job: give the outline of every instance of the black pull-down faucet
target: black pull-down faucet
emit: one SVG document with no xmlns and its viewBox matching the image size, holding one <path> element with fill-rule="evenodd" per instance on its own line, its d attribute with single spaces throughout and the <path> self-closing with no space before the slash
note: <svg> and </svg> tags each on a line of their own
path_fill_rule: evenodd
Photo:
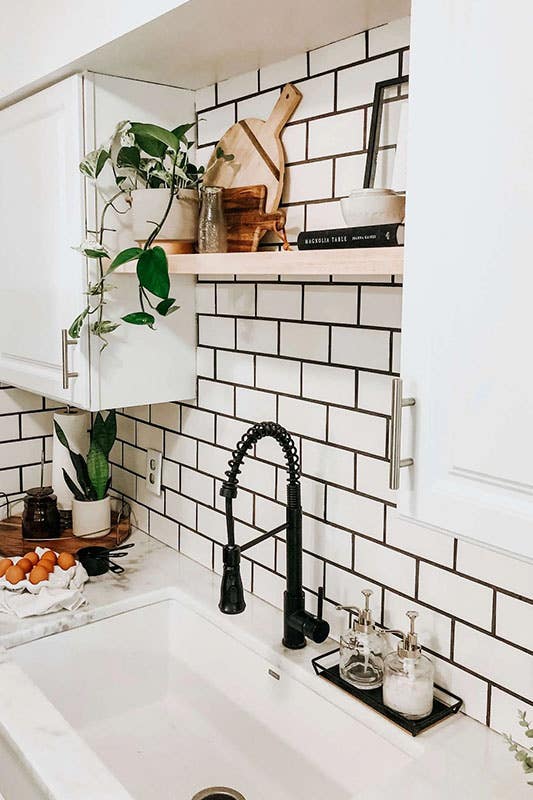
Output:
<svg viewBox="0 0 533 800">
<path fill-rule="evenodd" d="M 302 518 L 299 459 L 293 439 L 283 427 L 273 422 L 261 422 L 251 427 L 243 436 L 233 452 L 220 493 L 225 499 L 228 542 L 223 549 L 223 572 L 219 608 L 225 614 L 241 614 L 245 608 L 244 592 L 240 572 L 240 557 L 242 552 L 286 529 L 286 589 L 284 593 L 284 618 L 283 645 L 291 649 L 299 649 L 306 646 L 306 637 L 317 643 L 323 642 L 329 634 L 329 625 L 322 617 L 323 590 L 319 590 L 318 616 L 313 615 L 305 609 L 305 600 L 302 584 Z M 272 437 L 278 442 L 283 450 L 288 470 L 286 523 L 241 546 L 235 544 L 234 533 L 233 502 L 237 495 L 238 477 L 244 457 L 257 441 L 266 437 Z"/>
</svg>

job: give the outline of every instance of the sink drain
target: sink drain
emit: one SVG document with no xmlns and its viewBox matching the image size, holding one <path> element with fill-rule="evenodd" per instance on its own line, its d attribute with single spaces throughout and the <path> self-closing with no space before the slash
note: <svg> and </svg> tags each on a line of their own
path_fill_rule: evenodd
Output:
<svg viewBox="0 0 533 800">
<path fill-rule="evenodd" d="M 244 796 L 236 790 L 225 787 L 210 787 L 205 789 L 194 795 L 193 800 L 245 800 Z"/>
</svg>

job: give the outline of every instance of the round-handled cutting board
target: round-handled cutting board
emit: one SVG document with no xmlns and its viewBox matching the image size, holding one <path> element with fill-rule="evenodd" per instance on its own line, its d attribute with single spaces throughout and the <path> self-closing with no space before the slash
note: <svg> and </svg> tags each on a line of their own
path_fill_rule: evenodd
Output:
<svg viewBox="0 0 533 800">
<path fill-rule="evenodd" d="M 234 155 L 234 161 L 219 161 L 210 171 L 204 183 L 225 188 L 234 188 L 261 184 L 267 187 L 266 213 L 274 212 L 278 208 L 283 189 L 285 165 L 285 156 L 280 138 L 281 132 L 300 102 L 302 94 L 294 85 L 288 83 L 283 89 L 267 121 L 251 118 L 240 121 L 234 125 L 223 135 L 208 164 L 207 170 L 216 162 L 216 150 L 220 147 L 225 153 Z"/>
</svg>

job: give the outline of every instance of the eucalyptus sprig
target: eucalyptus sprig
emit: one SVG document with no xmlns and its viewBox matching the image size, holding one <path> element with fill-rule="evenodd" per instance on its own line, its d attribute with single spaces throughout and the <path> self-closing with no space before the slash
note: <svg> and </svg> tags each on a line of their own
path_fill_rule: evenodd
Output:
<svg viewBox="0 0 533 800">
<path fill-rule="evenodd" d="M 109 197 L 105 197 L 97 231 L 77 248 L 89 259 L 97 262 L 98 280 L 89 285 L 86 294 L 86 305 L 70 326 L 69 335 L 74 339 L 78 339 L 85 324 L 89 326 L 90 332 L 101 340 L 103 350 L 108 344 L 107 335 L 117 329 L 122 322 L 155 328 L 156 315 L 165 317 L 178 310 L 175 298 L 170 297 L 170 280 L 166 252 L 154 243 L 171 210 L 173 200 L 181 189 L 199 188 L 208 171 L 203 166 L 197 167 L 188 158 L 193 143 L 186 136 L 194 124 L 183 124 L 170 131 L 154 124 L 124 121 L 118 124 L 109 142 L 88 154 L 80 164 L 80 172 L 95 185 L 106 166 L 112 170 L 116 191 Z M 129 198 L 130 192 L 138 188 L 167 188 L 169 193 L 168 202 L 163 215 L 142 247 L 129 247 L 112 257 L 104 242 L 106 227 L 106 216 L 111 208 L 121 215 L 130 209 L 120 210 L 116 201 Z M 123 316 L 120 321 L 107 319 L 105 314 L 106 294 L 112 288 L 107 279 L 122 265 L 133 261 L 137 262 L 139 308 Z M 234 158 L 218 148 L 215 164 L 221 159 L 230 161 Z"/>
<path fill-rule="evenodd" d="M 501 734 L 508 746 L 509 751 L 514 753 L 516 759 L 522 766 L 524 773 L 528 775 L 533 773 L 533 749 L 523 746 L 515 741 L 510 734 Z M 525 729 L 525 736 L 529 739 L 533 739 L 533 725 L 527 720 L 525 712 L 518 711 L 519 722 L 518 725 Z M 533 780 L 527 782 L 529 786 L 533 786 Z"/>
</svg>

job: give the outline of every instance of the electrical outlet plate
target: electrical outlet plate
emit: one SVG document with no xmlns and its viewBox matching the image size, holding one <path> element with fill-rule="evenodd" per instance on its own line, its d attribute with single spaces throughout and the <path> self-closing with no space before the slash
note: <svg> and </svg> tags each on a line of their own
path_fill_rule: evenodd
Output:
<svg viewBox="0 0 533 800">
<path fill-rule="evenodd" d="M 159 496 L 161 493 L 162 469 L 162 453 L 153 449 L 148 449 L 146 456 L 146 487 L 149 492 Z"/>
</svg>

